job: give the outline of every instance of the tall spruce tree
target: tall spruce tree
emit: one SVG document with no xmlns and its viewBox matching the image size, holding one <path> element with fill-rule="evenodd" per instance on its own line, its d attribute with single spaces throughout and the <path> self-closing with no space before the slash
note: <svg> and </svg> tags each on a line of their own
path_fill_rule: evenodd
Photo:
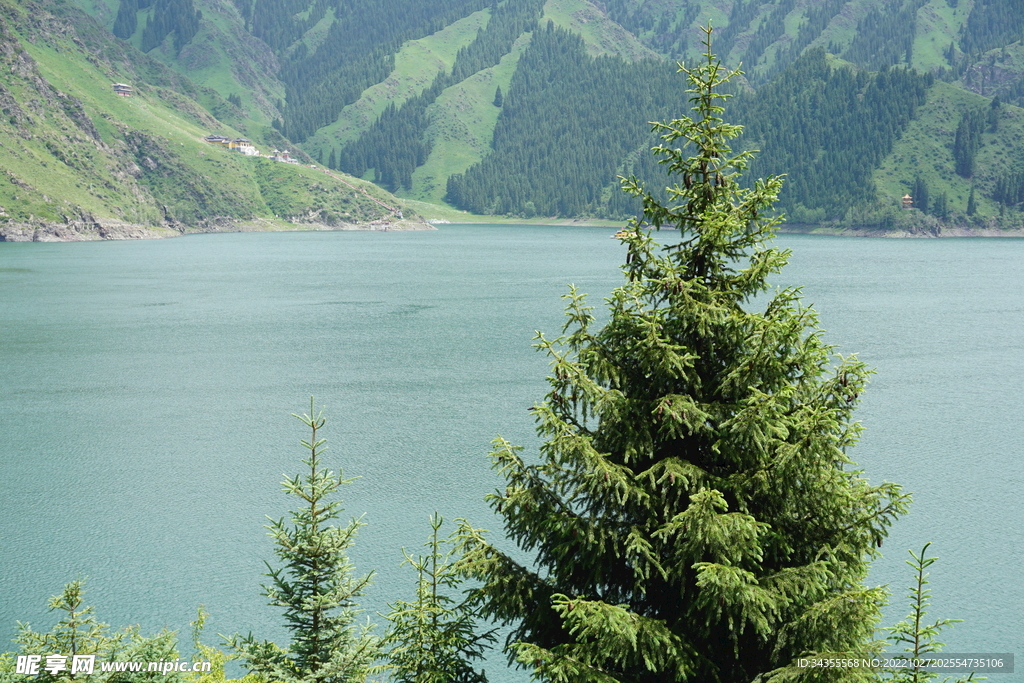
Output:
<svg viewBox="0 0 1024 683">
<path fill-rule="evenodd" d="M 333 523 L 342 515 L 341 501 L 334 499 L 338 489 L 352 481 L 324 467 L 323 456 L 326 441 L 318 436 L 325 423 L 322 412 L 315 412 L 312 398 L 309 414 L 297 416 L 311 431 L 311 439 L 301 443 L 309 452 L 309 458 L 302 461 L 308 468 L 307 475 L 297 475 L 282 482 L 285 492 L 300 499 L 304 505 L 291 513 L 290 525 L 284 519 L 272 520 L 267 527 L 277 546 L 276 553 L 283 564 L 276 568 L 267 563 L 270 585 L 264 585 L 264 593 L 273 605 L 284 608 L 286 626 L 292 635 L 289 647 L 283 648 L 270 641 L 258 641 L 250 634 L 245 637 L 235 636 L 231 641 L 232 648 L 238 651 L 250 670 L 269 680 L 281 683 L 358 683 L 379 669 L 373 665 L 379 654 L 379 640 L 370 633 L 370 627 L 357 628 L 355 621 L 358 612 L 357 599 L 369 584 L 373 574 L 357 577 L 347 553 L 363 523 L 356 518 L 340 528 Z"/>
<path fill-rule="evenodd" d="M 524 457 L 518 447 L 498 438 L 492 456 L 508 487 L 488 497 L 511 539 L 533 558 L 525 564 L 489 542 L 482 531 L 462 525 L 463 571 L 483 582 L 477 593 L 486 615 L 512 626 L 509 654 L 542 680 L 620 682 L 710 681 L 748 683 L 759 676 L 815 679 L 866 678 L 874 675 L 864 669 L 799 669 L 794 659 L 806 653 L 870 652 L 883 591 L 863 586 L 869 560 L 908 501 L 896 484 L 870 485 L 847 456 L 861 429 L 852 416 L 869 374 L 864 365 L 823 342 L 814 311 L 800 303 L 799 290 L 787 289 L 767 296 L 768 277 L 782 270 L 789 253 L 769 246 L 779 219 L 770 216 L 782 179 L 772 177 L 744 190 L 738 180 L 752 153 L 732 154 L 728 144 L 742 129 L 723 122 L 720 87 L 734 75 L 713 57 L 708 27 L 703 58 L 694 68 L 681 68 L 689 80 L 693 115 L 654 126 L 665 142 L 653 150 L 680 182 L 669 188 L 670 203 L 662 203 L 632 178 L 623 187 L 643 201 L 643 216 L 628 229 L 625 283 L 609 297 L 608 322 L 599 330 L 582 294 L 570 288 L 563 336 L 552 341 L 539 334 L 537 346 L 551 357 L 550 393 L 533 410 L 543 442 L 538 459 Z M 652 239 L 648 226 L 678 228 L 663 247 Z"/>
</svg>

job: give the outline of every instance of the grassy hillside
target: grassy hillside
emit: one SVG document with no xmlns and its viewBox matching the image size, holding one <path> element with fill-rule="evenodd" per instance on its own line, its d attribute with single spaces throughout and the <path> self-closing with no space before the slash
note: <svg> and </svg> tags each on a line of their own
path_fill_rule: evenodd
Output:
<svg viewBox="0 0 1024 683">
<path fill-rule="evenodd" d="M 229 0 L 196 0 L 196 6 L 203 14 L 198 33 L 180 52 L 174 49 L 169 39 L 148 54 L 198 84 L 211 88 L 225 98 L 233 94 L 241 99 L 241 113 L 255 121 L 267 124 L 281 115 L 276 105 L 285 97 L 284 88 L 277 78 L 278 60 L 266 44 L 250 35 L 234 3 Z M 113 26 L 119 5 L 119 0 L 79 0 L 78 5 L 109 31 Z M 128 41 L 136 48 L 140 47 L 142 30 L 153 11 L 151 7 L 139 11 L 137 29 Z M 314 40 L 317 32 L 313 31 L 310 40 Z"/>
<path fill-rule="evenodd" d="M 659 57 L 656 52 L 643 44 L 640 40 L 617 23 L 611 20 L 603 10 L 587 0 L 548 0 L 544 8 L 543 23 L 551 19 L 556 25 L 581 35 L 585 42 L 590 56 L 609 55 L 619 56 L 629 61 Z"/>
<path fill-rule="evenodd" d="M 507 93 L 512 77 L 521 55 L 529 43 L 530 34 L 524 34 L 515 44 L 512 51 L 504 56 L 498 65 L 481 71 L 461 82 L 444 90 L 428 110 L 432 121 L 426 133 L 433 146 L 425 163 L 413 173 L 413 186 L 408 196 L 421 201 L 443 204 L 447 178 L 452 175 L 462 173 L 478 162 L 491 151 L 491 141 L 500 110 L 493 102 L 497 88 Z"/>
<path fill-rule="evenodd" d="M 991 99 L 969 92 L 950 84 L 938 82 L 930 89 L 926 104 L 918 110 L 918 117 L 910 123 L 899 141 L 873 175 L 881 197 L 895 203 L 905 193 L 912 193 L 915 180 L 918 176 L 925 182 L 932 200 L 944 191 L 948 198 L 950 209 L 961 214 L 966 213 L 968 199 L 973 186 L 978 216 L 992 216 L 999 213 L 998 207 L 990 198 L 997 178 L 1006 174 L 1024 171 L 1024 109 L 1006 105 L 1002 107 L 996 132 L 985 130 L 977 153 L 974 175 L 969 178 L 960 177 L 955 171 L 953 152 L 956 130 L 963 114 L 971 110 L 988 109 Z"/>
<path fill-rule="evenodd" d="M 211 146 L 201 139 L 212 132 L 238 137 L 245 132 L 218 119 L 196 100 L 207 100 L 230 116 L 232 108 L 214 93 L 202 90 L 137 52 L 107 37 L 76 9 L 68 5 L 1 1 L 0 8 L 0 141 L 6 182 L 0 182 L 0 234 L 6 238 L 140 236 L 148 230 L 184 232 L 217 228 L 236 222 L 280 218 L 299 224 L 316 222 L 336 226 L 391 218 L 388 210 L 323 171 L 249 157 Z M 112 92 L 111 82 L 128 82 L 136 89 L 133 98 L 118 97 Z M 281 139 L 269 127 L 262 139 L 250 134 L 261 146 Z"/>
</svg>

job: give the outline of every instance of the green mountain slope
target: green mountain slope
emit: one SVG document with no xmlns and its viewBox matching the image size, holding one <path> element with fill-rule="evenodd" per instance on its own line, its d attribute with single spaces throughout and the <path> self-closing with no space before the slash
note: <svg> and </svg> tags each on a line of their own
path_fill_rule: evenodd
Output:
<svg viewBox="0 0 1024 683">
<path fill-rule="evenodd" d="M 673 91 L 674 61 L 692 59 L 699 52 L 700 25 L 715 25 L 715 50 L 729 66 L 742 64 L 747 77 L 739 89 L 768 93 L 786 105 L 775 113 L 743 112 L 755 138 L 767 146 L 762 167 L 791 173 L 788 211 L 802 221 L 867 221 L 885 213 L 897 189 L 923 185 L 944 191 L 948 207 L 958 207 L 966 178 L 941 164 L 912 171 L 895 161 L 931 154 L 949 132 L 930 112 L 933 103 L 972 94 L 999 97 L 1012 129 L 1012 105 L 1024 105 L 1024 14 L 1015 0 L 520 0 L 77 0 L 79 5 L 128 42 L 232 103 L 213 113 L 252 138 L 269 124 L 323 163 L 373 182 L 403 197 L 471 210 L 527 214 L 625 216 L 636 208 L 617 196 L 615 175 L 629 170 L 656 177 L 658 171 L 642 151 L 653 143 L 639 132 L 649 120 L 681 113 L 686 97 L 677 93 L 667 109 L 640 106 Z M 917 92 L 910 101 L 878 101 L 855 118 L 865 134 L 845 149 L 804 135 L 793 107 L 814 103 L 808 88 L 793 81 L 790 69 L 813 51 L 824 51 L 835 64 L 846 63 L 860 79 L 893 68 L 912 68 L 933 78 L 926 97 Z M 565 105 L 566 93 L 542 78 L 544 60 L 528 59 L 536 31 L 550 24 L 580 37 L 584 49 L 576 58 L 619 60 L 586 79 L 595 110 L 603 105 L 630 119 L 615 128 L 563 131 L 549 119 Z M 972 178 L 975 215 L 1001 215 L 1003 224 L 1016 219 L 1006 188 L 1016 183 L 1017 151 L 1009 148 L 996 176 Z M 595 149 L 565 164 L 548 158 L 576 148 Z M 500 106 L 501 94 L 530 102 L 530 111 Z M 647 81 L 647 90 L 619 84 L 628 72 Z M 909 113 L 890 126 L 885 109 Z M 503 190 L 492 190 L 501 174 L 512 175 Z M 590 109 L 560 115 L 590 120 Z M 962 220 L 951 208 L 942 220 Z M 818 120 L 825 130 L 840 124 Z M 574 93 L 576 106 L 588 98 Z M 632 96 L 621 104 L 624 87 Z"/>
<path fill-rule="evenodd" d="M 478 31 L 486 26 L 490 15 L 487 10 L 482 10 L 449 25 L 429 36 L 406 42 L 394 56 L 394 69 L 385 80 L 364 90 L 359 99 L 343 108 L 336 121 L 321 128 L 304 143 L 303 147 L 318 158 L 325 160 L 330 150 L 356 139 L 370 128 L 390 104 L 399 107 L 428 88 L 439 74 L 448 72 L 454 65 L 459 50 L 468 46 L 476 36 Z"/>
<path fill-rule="evenodd" d="M 250 137 L 268 153 L 273 145 L 286 143 L 274 130 L 239 117 L 236 109 L 213 92 L 202 89 L 110 36 L 72 6 L 62 3 L 15 3 L 0 1 L 0 140 L 5 180 L 0 182 L 0 236 L 6 239 L 84 238 L 130 236 L 230 228 L 242 221 L 284 227 L 315 223 L 338 226 L 394 219 L 395 200 L 374 189 L 378 201 L 345 183 L 341 177 L 298 165 L 249 157 L 207 144 L 202 138 L 210 133 Z M 116 97 L 110 85 L 114 82 L 128 82 L 135 88 L 133 97 Z"/>
</svg>

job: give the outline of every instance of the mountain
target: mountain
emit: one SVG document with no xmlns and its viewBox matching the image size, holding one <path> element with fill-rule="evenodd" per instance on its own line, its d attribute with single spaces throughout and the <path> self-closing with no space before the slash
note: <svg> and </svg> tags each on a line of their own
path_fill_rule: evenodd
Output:
<svg viewBox="0 0 1024 683">
<path fill-rule="evenodd" d="M 365 182 L 301 165 L 244 155 L 205 141 L 207 135 L 220 134 L 229 139 L 248 138 L 266 152 L 290 145 L 274 128 L 259 125 L 214 91 L 202 87 L 109 34 L 73 5 L 63 2 L 16 2 L 0 0 L 0 145 L 4 178 L 0 180 L 0 238 L 8 240 L 130 237 L 246 227 L 250 229 L 286 228 L 312 224 L 341 227 L 378 222 L 397 222 L 398 201 Z M 131 96 L 118 96 L 113 83 L 130 84 Z"/>
<path fill-rule="evenodd" d="M 633 173 L 653 186 L 664 185 L 663 172 L 647 152 L 656 142 L 648 122 L 685 114 L 686 86 L 674 63 L 698 56 L 702 24 L 714 24 L 714 50 L 728 65 L 744 69 L 728 117 L 748 127 L 738 144 L 763 150 L 754 172 L 789 174 L 780 206 L 798 223 L 934 232 L 957 225 L 1020 226 L 1024 149 L 1014 141 L 1024 132 L 1024 15 L 1019 0 L 325 0 L 78 0 L 78 6 L 123 41 L 118 49 L 145 51 L 151 62 L 186 78 L 205 109 L 247 135 L 297 147 L 322 164 L 374 183 L 404 199 L 481 214 L 624 218 L 638 207 L 618 191 L 618 175 Z M 903 211 L 901 196 L 923 192 L 913 210 Z"/>
</svg>

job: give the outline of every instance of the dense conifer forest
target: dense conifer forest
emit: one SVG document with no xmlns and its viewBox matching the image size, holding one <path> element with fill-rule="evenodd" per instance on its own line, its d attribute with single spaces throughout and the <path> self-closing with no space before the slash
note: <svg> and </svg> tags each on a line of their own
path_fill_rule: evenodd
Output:
<svg viewBox="0 0 1024 683">
<path fill-rule="evenodd" d="M 451 73 L 438 75 L 428 89 L 397 108 L 392 104 L 387 107 L 381 116 L 365 134 L 340 150 L 336 167 L 329 162 L 330 166 L 361 177 L 368 169 L 374 169 L 376 182 L 389 190 L 410 189 L 414 170 L 425 163 L 430 147 L 423 137 L 430 120 L 427 109 L 446 88 L 463 80 L 483 69 L 493 66 L 511 49 L 514 41 L 525 31 L 532 28 L 540 17 L 543 6 L 543 0 L 528 0 L 517 4 L 507 3 L 495 9 L 488 24 L 469 45 L 458 51 Z"/>
<path fill-rule="evenodd" d="M 494 134 L 494 152 L 464 174 L 449 177 L 446 197 L 453 205 L 478 213 L 566 216 L 623 213 L 616 175 L 631 171 L 624 164 L 632 151 L 651 146 L 647 121 L 665 118 L 685 97 L 686 83 L 657 61 L 630 63 L 611 57 L 588 58 L 582 38 L 550 24 L 535 33 L 505 97 Z"/>
<path fill-rule="evenodd" d="M 905 127 L 925 100 L 926 90 L 934 79 L 903 68 L 886 68 L 876 73 L 855 70 L 845 66 L 831 68 L 823 48 L 810 50 L 777 78 L 754 93 L 737 98 L 736 117 L 747 124 L 746 135 L 762 151 L 752 168 L 754 174 L 762 176 L 786 173 L 790 179 L 779 203 L 788 213 L 809 223 L 841 216 L 851 207 L 873 201 L 876 192 L 871 173 L 889 153 Z"/>
</svg>

